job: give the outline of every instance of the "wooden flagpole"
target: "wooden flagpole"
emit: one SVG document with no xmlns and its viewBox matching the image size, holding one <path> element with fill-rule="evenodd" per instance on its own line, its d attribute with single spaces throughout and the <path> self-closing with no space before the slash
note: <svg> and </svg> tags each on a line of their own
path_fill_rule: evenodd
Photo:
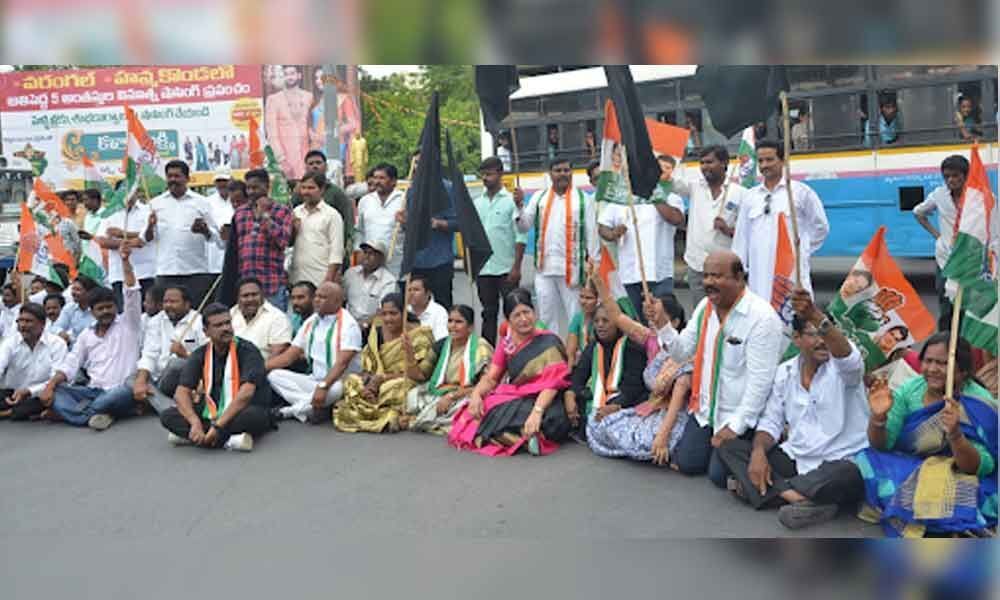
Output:
<svg viewBox="0 0 1000 600">
<path fill-rule="evenodd" d="M 515 187 L 520 187 L 518 152 L 517 147 L 516 134 L 515 127 L 510 127 L 510 136 L 512 148 L 512 157 L 515 179 Z M 512 101 L 508 95 L 508 114 L 512 113 Z"/>
<path fill-rule="evenodd" d="M 208 291 L 195 311 L 198 314 L 200 314 L 211 298 L 222 278 L 224 274 L 220 273 L 215 279 Z M 176 342 L 182 341 L 189 332 L 195 320 L 191 319 L 187 324 L 178 339 L 172 340 Z"/>
<path fill-rule="evenodd" d="M 795 275 L 796 285 L 801 287 L 802 283 L 801 270 L 801 251 L 797 217 L 797 211 L 793 195 L 790 162 L 791 164 L 791 139 L 789 105 L 787 92 L 782 91 L 780 95 L 782 107 L 783 119 L 784 147 L 784 161 L 787 192 L 795 258 Z"/>
<path fill-rule="evenodd" d="M 953 303 L 948 358 L 946 381 L 945 399 L 950 399 L 954 397 L 954 391 L 957 343 L 959 338 L 959 329 L 962 303 L 963 299 L 963 289 L 960 285 Z"/>
<path fill-rule="evenodd" d="M 636 249 L 639 268 L 644 299 L 650 296 L 644 264 L 637 214 L 634 205 L 626 149 L 623 144 L 621 148 L 623 160 L 622 162 L 626 186 L 628 205 L 632 220 L 635 237 Z M 641 307 L 637 307 L 636 310 L 641 310 Z"/>
<path fill-rule="evenodd" d="M 385 262 L 387 264 L 390 262 L 395 250 L 396 245 L 399 233 L 401 229 L 401 223 L 397 221 L 393 229 Z M 412 187 L 415 168 L 416 157 L 412 156 L 410 164 L 409 171 L 410 187 Z M 404 198 L 404 210 L 406 209 L 405 196 Z M 362 240 L 363 244 L 366 240 Z"/>
</svg>

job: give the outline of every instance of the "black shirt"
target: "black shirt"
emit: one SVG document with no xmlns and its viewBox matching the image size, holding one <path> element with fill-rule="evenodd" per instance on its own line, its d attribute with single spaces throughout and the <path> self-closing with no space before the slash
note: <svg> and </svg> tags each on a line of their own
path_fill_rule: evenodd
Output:
<svg viewBox="0 0 1000 600">
<path fill-rule="evenodd" d="M 271 397 L 271 390 L 268 383 L 264 360 L 256 346 L 245 340 L 236 337 L 236 353 L 240 374 L 240 384 L 253 383 L 256 387 L 250 404 L 266 408 L 270 407 Z M 205 354 L 213 345 L 209 342 L 195 350 L 186 361 L 180 377 L 179 384 L 194 391 L 202 381 Z M 224 376 L 226 357 L 216 354 L 213 363 L 212 388 L 210 392 L 212 398 L 219 398 L 220 391 Z"/>
<path fill-rule="evenodd" d="M 622 368 L 622 375 L 619 384 L 619 396 L 609 403 L 617 404 L 623 408 L 632 407 L 645 401 L 649 396 L 643 378 L 643 372 L 647 363 L 647 356 L 645 350 L 630 339 L 626 339 L 624 347 L 625 351 Z M 593 358 L 596 344 L 601 342 L 595 339 L 588 344 L 578 358 L 571 375 L 572 388 L 578 397 L 585 392 L 589 395 L 588 381 L 591 375 Z M 615 343 L 603 344 L 605 349 L 604 356 L 606 373 L 611 367 L 611 360 Z"/>
</svg>

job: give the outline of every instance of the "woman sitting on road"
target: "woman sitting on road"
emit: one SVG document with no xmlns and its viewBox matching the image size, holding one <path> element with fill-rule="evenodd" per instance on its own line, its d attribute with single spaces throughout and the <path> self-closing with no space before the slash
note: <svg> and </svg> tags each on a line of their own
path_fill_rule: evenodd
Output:
<svg viewBox="0 0 1000 600">
<path fill-rule="evenodd" d="M 579 356 L 594 338 L 594 315 L 598 305 L 598 295 L 597 290 L 592 279 L 588 279 L 585 285 L 581 287 L 579 294 L 580 310 L 573 315 L 569 322 L 566 343 L 568 358 L 568 363 L 571 369 L 575 367 Z"/>
<path fill-rule="evenodd" d="M 922 374 L 908 381 L 893 393 L 883 384 L 873 387 L 869 395 L 871 413 L 867 432 L 871 446 L 854 458 L 864 480 L 867 505 L 859 516 L 863 519 L 881 523 L 888 536 L 921 536 L 927 533 L 942 534 L 983 531 L 997 526 L 997 407 L 989 392 L 974 380 L 971 347 L 965 340 L 959 340 L 956 351 L 954 381 L 957 399 L 945 397 L 949 341 L 949 332 L 940 332 L 929 338 L 920 354 Z"/>
<path fill-rule="evenodd" d="M 437 358 L 435 369 L 428 382 L 411 389 L 407 395 L 406 413 L 400 420 L 401 428 L 438 434 L 447 434 L 456 413 L 467 404 L 468 396 L 492 358 L 493 348 L 489 343 L 474 333 L 474 310 L 466 305 L 454 305 L 449 313 L 448 324 L 449 335 L 435 344 L 434 353 Z"/>
<path fill-rule="evenodd" d="M 399 293 L 392 293 L 383 298 L 381 305 L 381 326 L 371 328 L 368 341 L 362 352 L 362 375 L 352 374 L 345 378 L 343 400 L 338 403 L 334 412 L 334 425 L 341 431 L 378 433 L 384 431 L 395 432 L 400 429 L 400 419 L 409 390 L 419 383 L 426 381 L 434 366 L 433 337 L 429 327 L 415 326 L 416 318 L 407 313 L 407 329 L 404 335 L 404 321 L 403 298 Z"/>
<path fill-rule="evenodd" d="M 565 348 L 557 335 L 549 331 L 536 328 L 536 317 L 530 293 L 523 289 L 514 289 L 504 298 L 504 313 L 510 325 L 508 334 L 499 340 L 490 367 L 472 392 L 468 403 L 456 415 L 447 441 L 453 446 L 487 455 L 512 455 L 524 446 L 534 455 L 552 453 L 568 435 L 571 427 L 563 401 L 563 392 L 569 385 L 569 371 Z"/>
</svg>

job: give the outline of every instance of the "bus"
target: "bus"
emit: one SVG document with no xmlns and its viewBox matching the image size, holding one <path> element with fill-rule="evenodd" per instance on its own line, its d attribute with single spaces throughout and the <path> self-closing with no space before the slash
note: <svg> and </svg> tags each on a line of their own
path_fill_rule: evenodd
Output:
<svg viewBox="0 0 1000 600">
<path fill-rule="evenodd" d="M 817 256 L 857 257 L 880 225 L 887 225 L 886 239 L 893 255 L 900 257 L 933 257 L 933 241 L 912 216 L 912 209 L 942 182 L 938 166 L 950 154 L 970 155 L 971 141 L 963 139 L 958 124 L 960 107 L 973 109 L 968 127 L 979 140 L 981 155 L 995 189 L 997 181 L 997 67 L 993 65 L 876 66 L 866 65 L 788 66 L 790 115 L 793 129 L 792 175 L 814 188 L 823 201 L 832 231 Z M 575 169 L 574 184 L 589 188 L 584 166 L 599 157 L 604 105 L 608 95 L 602 67 L 521 70 L 521 88 L 511 97 L 511 113 L 502 125 L 516 143 L 518 175 L 525 192 L 545 186 L 545 166 L 552 155 L 570 159 Z M 698 177 L 697 149 L 714 144 L 725 144 L 735 158 L 741 135 L 728 139 L 715 130 L 700 95 L 694 65 L 632 65 L 631 69 L 646 116 L 692 130 L 691 141 L 677 173 L 686 178 Z M 755 125 L 756 138 L 782 140 L 781 116 L 777 110 L 767 121 Z M 498 143 L 483 129 L 482 156 L 495 155 Z M 895 109 L 896 118 L 884 120 L 879 116 Z M 893 126 L 879 129 L 885 120 Z"/>
</svg>

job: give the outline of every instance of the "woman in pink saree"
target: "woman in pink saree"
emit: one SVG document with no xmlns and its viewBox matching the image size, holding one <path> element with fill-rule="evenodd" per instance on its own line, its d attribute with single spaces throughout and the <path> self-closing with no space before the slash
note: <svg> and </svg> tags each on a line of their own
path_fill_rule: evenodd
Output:
<svg viewBox="0 0 1000 600">
<path fill-rule="evenodd" d="M 529 292 L 523 289 L 515 289 L 504 298 L 504 311 L 510 325 L 508 335 L 500 340 L 489 368 L 470 396 L 469 403 L 456 414 L 447 440 L 451 446 L 489 456 L 512 455 L 522 448 L 534 455 L 548 454 L 558 449 L 558 443 L 568 438 L 571 428 L 563 397 L 570 384 L 566 351 L 559 337 L 551 332 L 536 328 L 536 317 Z"/>
</svg>

